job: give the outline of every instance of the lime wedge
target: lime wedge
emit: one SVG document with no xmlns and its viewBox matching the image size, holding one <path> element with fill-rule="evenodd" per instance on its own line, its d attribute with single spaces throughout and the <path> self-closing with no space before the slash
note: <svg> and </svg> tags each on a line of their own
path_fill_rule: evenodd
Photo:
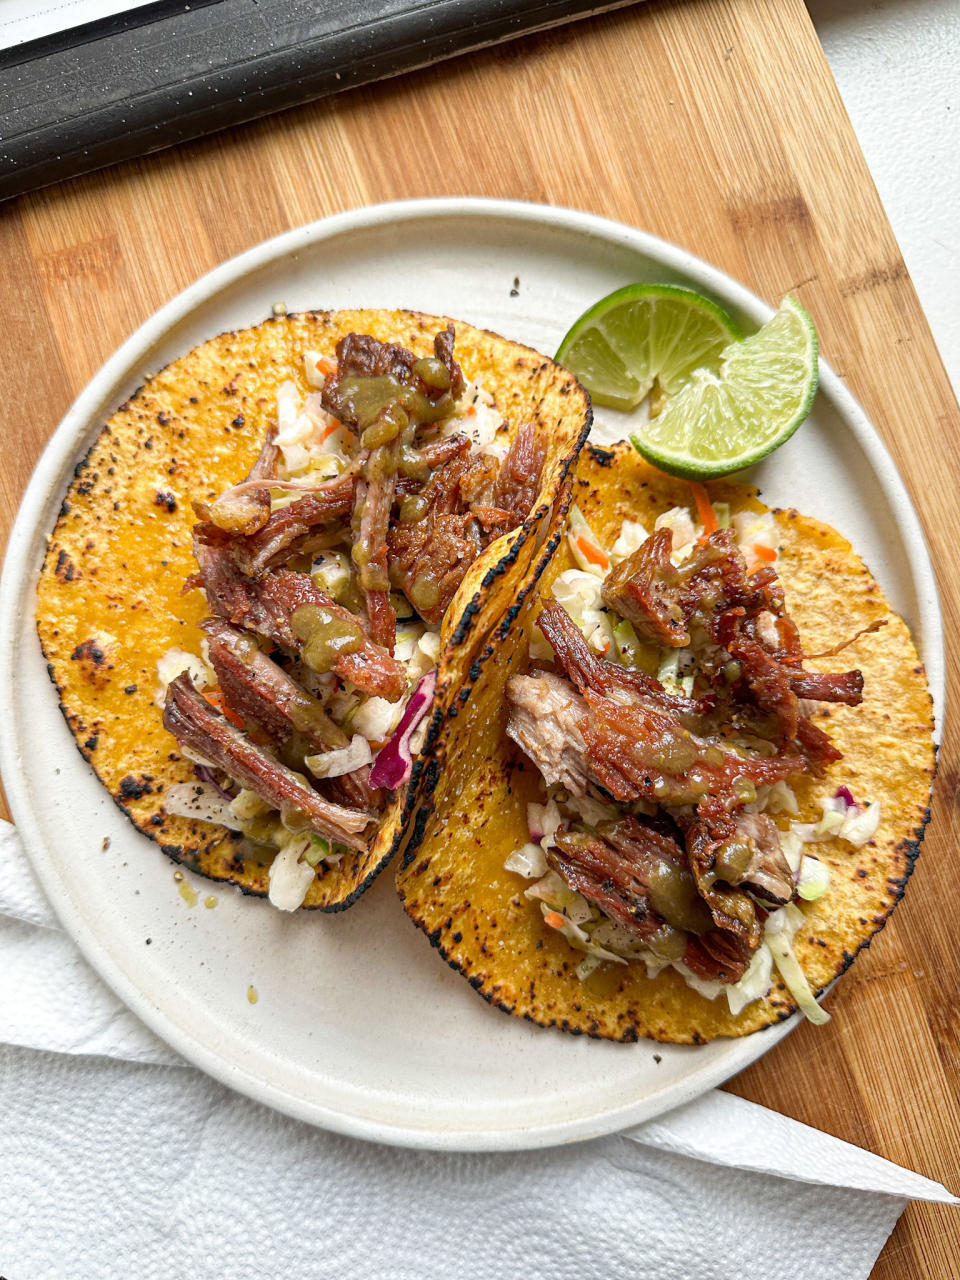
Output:
<svg viewBox="0 0 960 1280">
<path fill-rule="evenodd" d="M 562 341 L 555 358 L 577 376 L 597 404 L 626 411 L 636 408 L 658 383 L 660 391 L 669 397 L 679 390 L 698 368 L 718 369 L 720 354 L 727 345 L 741 336 L 733 321 L 715 303 L 690 289 L 674 285 L 638 283 L 621 288 L 600 300 L 579 317 Z"/>
<path fill-rule="evenodd" d="M 665 406 L 662 412 L 631 435 L 633 445 L 644 458 L 666 472 L 690 478 L 708 478 L 740 470 L 762 459 L 788 439 L 810 412 L 818 384 L 818 338 L 810 316 L 794 298 L 787 296 L 772 319 L 754 334 L 725 348 L 719 359 L 719 371 L 699 368 Z"/>
</svg>

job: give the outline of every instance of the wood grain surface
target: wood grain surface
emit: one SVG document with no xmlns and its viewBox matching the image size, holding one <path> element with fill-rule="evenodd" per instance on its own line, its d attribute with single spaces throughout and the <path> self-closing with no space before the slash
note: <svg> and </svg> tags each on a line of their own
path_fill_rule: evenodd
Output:
<svg viewBox="0 0 960 1280">
<path fill-rule="evenodd" d="M 483 194 L 574 206 L 613 217 L 677 242 L 730 273 L 772 302 L 793 290 L 817 319 L 824 354 L 867 408 L 920 506 L 940 583 L 948 641 L 949 702 L 960 698 L 955 649 L 960 593 L 951 515 L 960 474 L 960 413 L 802 0 L 689 0 L 641 5 L 332 99 L 0 206 L 0 241 L 7 306 L 6 356 L 0 363 L 0 399 L 5 417 L 0 519 L 4 538 L 34 462 L 64 410 L 108 355 L 155 309 L 208 268 L 265 237 L 337 210 L 389 199 L 429 195 Z M 946 722 L 933 821 L 904 903 L 829 1001 L 834 1020 L 822 1030 L 806 1025 L 729 1086 L 740 1094 L 959 1188 L 960 975 L 953 923 L 960 918 L 960 889 L 952 874 L 957 844 L 958 721 Z M 885 1248 L 874 1274 L 883 1280 L 960 1276 L 957 1210 L 911 1205 Z"/>
</svg>

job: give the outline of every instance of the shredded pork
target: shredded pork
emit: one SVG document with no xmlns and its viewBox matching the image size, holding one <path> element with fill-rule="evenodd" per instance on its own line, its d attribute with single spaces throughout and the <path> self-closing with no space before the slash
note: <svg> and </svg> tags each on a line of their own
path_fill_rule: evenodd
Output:
<svg viewBox="0 0 960 1280">
<path fill-rule="evenodd" d="M 241 488 L 228 490 L 210 503 L 200 500 L 194 501 L 194 508 L 199 518 L 218 529 L 234 535 L 252 535 L 263 526 L 269 518 L 271 506 L 269 486 L 251 488 L 246 484 Z M 273 479 L 276 475 L 280 452 L 275 443 L 276 429 L 275 425 L 269 429 L 262 449 L 246 478 L 247 482 Z"/>
<path fill-rule="evenodd" d="M 528 424 L 519 428 L 505 461 L 477 452 L 468 436 L 444 424 L 461 415 L 465 381 L 456 356 L 453 325 L 435 335 L 432 358 L 420 359 L 404 347 L 354 332 L 339 341 L 335 368 L 326 368 L 320 399 L 326 414 L 321 435 L 291 446 L 309 463 L 290 463 L 289 441 L 278 449 L 273 425 L 249 474 L 218 497 L 210 493 L 195 501 L 194 550 L 198 568 L 183 588 L 204 590 L 211 617 L 203 624 L 225 718 L 182 679 L 169 685 L 164 721 L 182 746 L 234 781 L 257 792 L 271 807 L 300 816 L 307 828 L 352 848 L 365 847 L 367 815 L 381 813 L 390 795 L 369 785 L 369 765 L 335 777 L 307 779 L 306 755 L 345 749 L 350 736 L 338 719 L 350 705 L 372 747 L 378 748 L 397 722 L 390 709 L 406 696 L 410 683 L 406 664 L 395 657 L 397 589 L 407 592 L 412 610 L 402 601 L 405 622 L 414 611 L 436 628 L 468 569 L 494 538 L 527 518 L 538 493 L 546 447 Z M 319 550 L 332 553 L 310 576 L 311 559 Z M 297 495 L 274 504 L 277 490 Z M 315 464 L 323 466 L 323 478 L 310 479 Z M 278 475 L 282 456 L 293 474 Z M 317 429 L 315 404 L 308 415 Z M 333 579 L 320 574 L 333 564 Z"/>
<path fill-rule="evenodd" d="M 662 955 L 665 928 L 683 932 L 683 948 L 667 938 L 673 954 L 700 978 L 732 984 L 744 975 L 763 934 L 759 902 L 769 909 L 791 901 L 796 887 L 774 823 L 766 815 L 743 810 L 759 788 L 822 770 L 841 755 L 810 717 L 811 705 L 822 700 L 857 705 L 863 693 L 860 671 L 822 674 L 806 671 L 797 628 L 785 610 L 782 588 L 771 564 L 749 571 L 730 530 L 719 530 L 700 542 L 679 566 L 672 563 L 672 530 L 662 527 L 607 575 L 601 593 L 607 608 L 631 622 L 640 639 L 662 650 L 693 646 L 698 655 L 693 697 L 669 691 L 654 677 L 595 654 L 558 600 L 545 598 L 538 623 L 561 674 L 538 670 L 507 682 L 508 733 L 540 770 L 547 786 L 560 785 L 573 797 L 611 798 L 627 809 L 620 823 L 585 829 L 569 818 L 562 825 L 547 858 L 569 886 Z M 672 882 L 674 895 L 655 904 L 654 885 Z M 650 880 L 650 848 L 659 850 L 658 879 Z M 690 912 L 686 924 L 675 914 L 678 901 Z M 658 819 L 631 817 L 632 806 Z M 675 824 L 665 835 L 656 822 Z"/>
<path fill-rule="evenodd" d="M 575 797 L 583 796 L 591 785 L 591 780 L 582 730 L 586 721 L 587 707 L 570 684 L 551 673 L 542 671 L 532 675 L 511 677 L 506 686 L 509 715 L 507 733 L 537 766 L 548 785 L 560 784 Z"/>
<path fill-rule="evenodd" d="M 364 812 L 332 803 L 298 780 L 294 773 L 214 710 L 195 688 L 188 674 L 182 673 L 168 685 L 163 723 L 180 744 L 257 793 L 298 826 L 357 850 L 366 848 L 364 834 L 370 817 Z"/>
<path fill-rule="evenodd" d="M 353 508 L 357 484 L 357 473 L 348 472 L 320 491 L 309 493 L 272 513 L 256 533 L 233 546 L 234 557 L 241 571 L 250 576 L 257 576 L 275 565 L 283 564 L 310 549 L 310 541 L 349 515 Z"/>
</svg>

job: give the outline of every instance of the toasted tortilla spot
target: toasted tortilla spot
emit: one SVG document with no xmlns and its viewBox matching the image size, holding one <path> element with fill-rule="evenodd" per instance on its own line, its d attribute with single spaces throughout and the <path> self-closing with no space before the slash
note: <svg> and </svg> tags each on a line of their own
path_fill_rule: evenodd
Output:
<svg viewBox="0 0 960 1280">
<path fill-rule="evenodd" d="M 723 996 L 712 1002 L 700 996 L 672 968 L 650 981 L 643 966 L 604 964 L 583 982 L 574 974 L 581 955 L 543 924 L 539 906 L 522 895 L 527 882 L 503 869 L 507 856 L 528 839 L 526 803 L 543 799 L 539 774 L 528 768 L 505 735 L 504 687 L 511 672 L 524 669 L 537 603 L 531 594 L 501 641 L 515 662 L 489 663 L 473 685 L 464 713 L 448 726 L 436 753 L 442 765 L 434 809 L 417 816 L 425 831 L 415 868 L 406 859 L 396 878 L 405 909 L 444 957 L 488 1002 L 539 1024 L 629 1043 L 641 1036 L 660 1041 L 700 1044 L 721 1036 L 741 1036 L 783 1020 L 796 1006 L 778 977 L 769 995 L 733 1017 Z M 778 570 L 807 651 L 823 651 L 882 617 L 888 625 L 845 649 L 845 660 L 864 674 L 864 702 L 858 707 L 832 707 L 828 731 L 844 756 L 822 779 L 806 778 L 794 783 L 803 822 L 820 819 L 819 798 L 846 784 L 861 803 L 882 800 L 881 824 L 873 840 L 858 850 L 838 841 L 816 845 L 816 854 L 831 868 L 831 889 L 818 902 L 801 904 L 806 920 L 794 949 L 813 990 L 820 993 L 883 925 L 904 891 L 926 823 L 933 772 L 932 705 L 923 670 L 906 624 L 890 607 L 865 565 L 838 532 L 794 511 L 774 512 L 782 540 Z M 612 465 L 589 448 L 581 456 L 575 475 L 576 502 L 604 545 L 612 544 L 626 515 L 650 528 L 663 510 L 690 502 L 688 485 L 648 468 L 628 446 L 620 446 Z M 752 487 L 717 481 L 710 486 L 713 499 L 730 503 L 731 510 L 763 510 Z M 564 544 L 537 586 L 546 593 L 558 573 L 574 565 Z M 810 662 L 811 669 L 829 670 L 831 659 Z"/>
<path fill-rule="evenodd" d="M 164 729 L 154 700 L 157 660 L 172 646 L 200 653 L 200 622 L 208 612 L 202 591 L 180 592 L 196 566 L 190 541 L 194 517 L 184 493 L 215 495 L 245 476 L 259 452 L 275 408 L 277 388 L 289 378 L 305 397 L 304 350 L 333 356 L 338 339 L 352 330 L 406 345 L 420 355 L 433 354 L 433 337 L 448 319 L 401 311 L 344 311 L 282 317 L 205 342 L 152 377 L 120 407 L 78 464 L 51 537 L 38 588 L 37 625 L 45 657 L 68 723 L 82 750 L 90 734 L 84 725 L 100 726 L 93 766 L 110 793 L 139 829 L 175 860 L 213 879 L 230 881 L 249 894 L 266 895 L 271 850 L 251 854 L 239 836 L 215 824 L 168 815 L 162 797 L 174 783 L 194 780 L 193 768 Z M 423 830 L 412 818 L 416 796 L 428 807 L 437 772 L 427 768 L 447 708 L 502 612 L 524 592 L 528 576 L 543 569 L 540 547 L 565 516 L 569 496 L 567 475 L 590 423 L 589 399 L 569 373 L 528 348 L 456 321 L 456 355 L 466 376 L 490 390 L 512 436 L 523 421 L 532 421 L 549 443 L 538 498 L 526 523 L 497 540 L 471 567 L 444 619 L 433 724 L 409 785 L 385 812 L 370 848 L 325 869 L 309 887 L 305 906 L 338 911 L 353 902 L 405 840 Z M 112 467 L 110 499 L 96 482 Z M 128 781 L 151 776 L 148 790 Z M 178 494 L 171 493 L 169 476 L 178 475 Z"/>
</svg>

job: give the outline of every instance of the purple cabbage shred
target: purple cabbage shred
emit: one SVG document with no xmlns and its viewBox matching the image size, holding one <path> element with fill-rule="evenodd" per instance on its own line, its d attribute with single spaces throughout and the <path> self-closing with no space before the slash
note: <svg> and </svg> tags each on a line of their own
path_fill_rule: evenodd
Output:
<svg viewBox="0 0 960 1280">
<path fill-rule="evenodd" d="M 399 723 L 390 739 L 377 755 L 370 770 L 369 780 L 372 787 L 384 787 L 394 790 L 403 785 L 409 780 L 412 770 L 412 754 L 410 743 L 413 734 L 432 704 L 436 682 L 436 671 L 432 670 L 421 678 L 409 700 Z"/>
<path fill-rule="evenodd" d="M 198 764 L 194 764 L 194 773 L 198 780 L 213 787 L 222 798 L 227 801 L 231 801 L 236 796 L 237 790 L 230 791 L 221 786 L 217 780 L 213 772 L 206 766 Z"/>
</svg>

